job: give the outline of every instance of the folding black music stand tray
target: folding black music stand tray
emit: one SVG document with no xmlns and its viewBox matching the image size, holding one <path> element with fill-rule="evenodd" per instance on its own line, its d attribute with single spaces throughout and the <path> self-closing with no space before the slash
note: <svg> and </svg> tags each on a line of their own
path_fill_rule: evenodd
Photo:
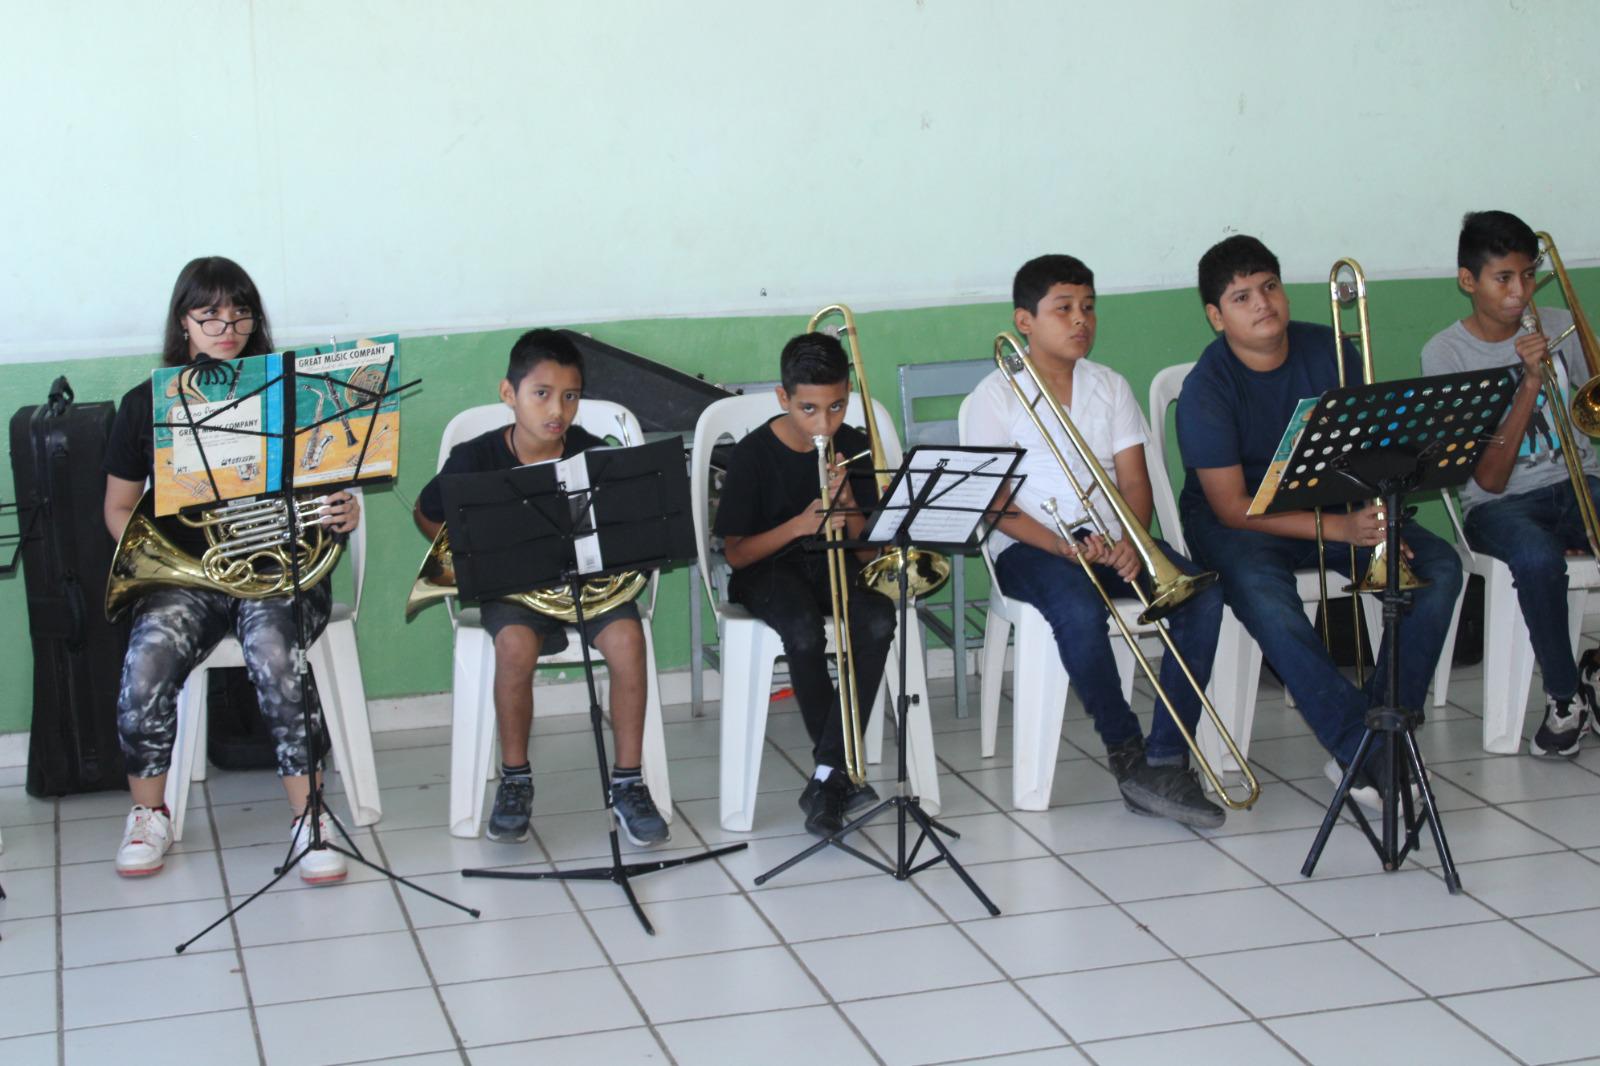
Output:
<svg viewBox="0 0 1600 1066">
<path fill-rule="evenodd" d="M 1458 894 L 1461 885 L 1414 732 L 1424 719 L 1420 709 L 1402 707 L 1399 695 L 1399 621 L 1413 594 L 1400 588 L 1401 534 L 1406 494 L 1461 485 L 1471 477 L 1481 453 L 1479 447 L 1499 423 L 1513 390 L 1509 369 L 1470 372 L 1334 389 L 1321 397 L 1288 462 L 1267 513 L 1381 499 L 1387 517 L 1387 576 L 1382 595 L 1386 662 L 1384 703 L 1369 710 L 1357 752 L 1342 776 L 1300 873 L 1310 878 L 1342 809 L 1347 807 L 1387 871 L 1398 869 L 1418 842 L 1425 821 L 1436 846 L 1448 892 Z M 1387 771 L 1382 799 L 1381 840 L 1349 793 L 1354 782 L 1379 734 L 1386 738 Z M 1410 783 L 1419 789 L 1423 811 L 1415 812 Z"/>
<path fill-rule="evenodd" d="M 1022 456 L 1017 448 L 918 448 L 907 453 L 879 507 L 871 511 L 865 539 L 828 542 L 814 535 L 805 546 L 812 550 L 853 550 L 898 547 L 902 564 L 897 568 L 898 600 L 898 680 L 894 721 L 898 740 L 895 792 L 833 833 L 753 879 L 758 886 L 832 845 L 902 882 L 943 860 L 993 917 L 1001 913 L 940 838 L 941 833 L 957 840 L 960 834 L 929 815 L 909 789 L 907 761 L 907 721 L 912 698 L 907 691 L 907 658 L 910 642 L 905 638 L 911 596 L 905 559 L 912 546 L 952 554 L 976 553 L 1005 509 L 990 505 Z M 893 867 L 846 842 L 845 838 L 863 828 L 885 810 L 893 810 L 896 821 L 896 853 Z M 927 453 L 962 452 L 991 457 L 970 469 L 950 469 L 948 458 L 923 466 Z M 964 506 L 938 502 L 946 495 L 963 487 L 976 491 L 982 503 Z M 938 854 L 917 863 L 917 855 L 924 841 L 930 842 Z M 907 851 L 907 819 L 914 821 L 921 833 Z M 938 530 L 964 529 L 960 539 L 940 539 Z M 861 508 L 831 508 L 828 513 L 869 513 Z M 872 535 L 892 529 L 890 538 Z M 990 470 L 988 466 L 1004 464 L 1002 469 Z"/>
<path fill-rule="evenodd" d="M 293 825 L 309 822 L 311 835 L 303 849 L 295 850 L 296 831 L 283 862 L 275 868 L 273 877 L 194 936 L 176 946 L 178 954 L 261 896 L 291 871 L 313 850 L 332 850 L 379 873 L 390 880 L 477 918 L 480 912 L 439 895 L 364 857 L 340 819 L 326 805 L 319 768 L 325 745 L 319 722 L 306 652 L 308 644 L 303 610 L 299 552 L 287 551 L 290 567 L 290 599 L 296 641 L 290 652 L 299 686 L 308 753 L 310 788 L 307 804 Z M 383 399 L 417 385 L 417 381 L 391 387 L 388 382 L 393 361 L 386 365 L 382 380 L 373 390 L 352 383 L 344 386 L 362 396 L 361 400 L 309 425 L 299 427 L 291 413 L 280 431 L 238 428 L 208 424 L 249 399 L 278 388 L 285 412 L 294 412 L 299 378 L 330 380 L 324 374 L 296 373 L 296 351 L 283 353 L 281 375 L 199 419 L 190 412 L 187 392 L 180 392 L 186 421 L 155 425 L 196 431 L 192 434 L 214 498 L 208 506 L 222 501 L 205 448 L 203 432 L 234 433 L 268 438 L 278 449 L 283 474 L 279 488 L 264 495 L 281 499 L 287 519 L 287 544 L 299 541 L 301 521 L 294 498 L 295 442 L 299 436 L 368 406 L 376 409 Z M 238 375 L 239 369 L 217 360 L 196 367 L 195 374 Z M 344 844 L 322 837 L 320 815 L 327 813 Z M 351 482 L 357 479 L 371 438 L 364 439 Z"/>
<path fill-rule="evenodd" d="M 622 859 L 611 795 L 609 765 L 591 652 L 585 632 L 581 589 L 587 580 L 626 571 L 658 569 L 695 555 L 687 478 L 680 443 L 664 440 L 636 447 L 592 450 L 567 461 L 587 466 L 587 485 L 563 481 L 557 463 L 537 464 L 506 471 L 450 477 L 441 482 L 460 596 L 470 600 L 488 600 L 537 588 L 566 585 L 575 605 L 598 776 L 608 818 L 611 865 L 568 870 L 533 871 L 463 868 L 462 876 L 522 880 L 604 880 L 619 885 L 646 934 L 656 933 L 631 887 L 631 877 L 704 861 L 747 848 L 743 842 L 684 857 L 626 863 Z"/>
</svg>

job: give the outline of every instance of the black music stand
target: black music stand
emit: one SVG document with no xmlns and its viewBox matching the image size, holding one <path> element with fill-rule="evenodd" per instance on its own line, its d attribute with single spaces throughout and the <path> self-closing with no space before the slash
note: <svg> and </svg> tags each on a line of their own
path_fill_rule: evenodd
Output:
<svg viewBox="0 0 1600 1066">
<path fill-rule="evenodd" d="M 1310 878 L 1342 808 L 1348 808 L 1386 870 L 1397 870 L 1417 845 L 1422 824 L 1429 825 L 1449 893 L 1457 894 L 1461 886 L 1414 731 L 1423 721 L 1422 711 L 1399 704 L 1399 628 L 1400 614 L 1410 606 L 1412 593 L 1400 588 L 1401 537 L 1405 495 L 1421 490 L 1446 489 L 1468 481 L 1480 456 L 1479 446 L 1497 426 L 1514 388 L 1509 368 L 1356 386 L 1328 391 L 1318 402 L 1287 463 L 1268 513 L 1381 499 L 1387 516 L 1387 577 L 1382 592 L 1386 670 L 1384 703 L 1367 711 L 1364 734 L 1339 783 L 1300 873 Z M 1386 739 L 1387 770 L 1382 799 L 1381 840 L 1349 793 L 1379 733 Z M 1419 789 L 1423 811 L 1415 811 L 1409 784 Z"/>
<path fill-rule="evenodd" d="M 555 585 L 566 585 L 575 605 L 598 776 L 609 824 L 610 866 L 532 872 L 475 868 L 462 869 L 463 876 L 520 880 L 604 880 L 619 885 L 646 934 L 656 934 L 629 882 L 631 877 L 704 861 L 747 848 L 742 842 L 682 858 L 625 863 L 622 859 L 612 800 L 608 759 L 591 652 L 584 633 L 582 586 L 590 579 L 631 570 L 653 570 L 694 556 L 695 550 L 687 478 L 679 442 L 663 440 L 637 447 L 592 450 L 558 463 L 542 463 L 506 471 L 449 477 L 441 482 L 460 596 L 468 600 L 483 600 Z"/>
<path fill-rule="evenodd" d="M 386 878 L 477 918 L 480 912 L 442 896 L 365 857 L 335 813 L 326 806 L 320 767 L 327 744 L 319 727 L 320 712 L 306 654 L 308 644 L 303 608 L 299 551 L 287 551 L 290 567 L 290 598 L 295 640 L 291 655 L 299 686 L 309 765 L 309 796 L 305 807 L 293 824 L 296 830 L 283 862 L 275 868 L 273 877 L 194 936 L 174 947 L 179 954 L 272 888 L 314 850 L 332 850 L 379 873 Z M 188 393 L 179 391 L 187 422 L 155 424 L 191 431 L 214 498 L 206 507 L 221 501 L 212 468 L 205 451 L 204 432 L 236 433 L 267 438 L 277 449 L 282 477 L 279 487 L 263 496 L 281 500 L 287 521 L 287 544 L 299 541 L 301 521 L 294 496 L 295 443 L 299 436 L 368 406 L 376 410 L 385 398 L 415 386 L 417 381 L 394 387 L 389 386 L 392 358 L 385 366 L 381 381 L 372 390 L 352 383 L 345 386 L 363 397 L 360 401 L 310 425 L 299 426 L 292 414 L 286 416 L 281 430 L 234 428 L 209 424 L 249 398 L 279 389 L 284 412 L 294 412 L 299 377 L 327 381 L 328 375 L 296 373 L 296 351 L 283 352 L 280 375 L 201 418 L 194 418 L 189 409 Z M 232 372 L 236 384 L 240 369 L 214 361 L 196 366 L 195 374 L 224 376 Z M 322 837 L 320 816 L 326 813 L 344 844 Z M 371 438 L 364 438 L 349 484 L 357 479 Z M 302 822 L 311 825 L 309 841 L 297 851 L 295 845 Z"/>
<path fill-rule="evenodd" d="M 830 542 L 815 535 L 805 545 L 810 550 L 876 549 L 891 546 L 900 550 L 901 565 L 897 569 L 899 628 L 895 722 L 898 745 L 895 792 L 833 833 L 753 879 L 758 886 L 831 845 L 903 882 L 943 860 L 993 917 L 1001 913 L 940 838 L 939 833 L 958 840 L 960 834 L 927 814 L 909 788 L 907 764 L 907 721 L 912 698 L 907 691 L 907 624 L 910 600 L 908 572 L 904 563 L 912 546 L 953 554 L 977 552 L 1005 509 L 991 506 L 1007 478 L 1011 477 L 1023 453 L 1018 448 L 916 447 L 907 454 L 878 508 L 872 511 L 863 539 Z M 844 841 L 886 810 L 893 810 L 896 822 L 896 853 L 893 867 Z M 916 857 L 924 841 L 930 842 L 937 854 L 918 863 Z M 914 821 L 921 834 L 907 849 L 907 819 Z M 869 513 L 859 508 L 831 508 L 828 513 Z"/>
</svg>

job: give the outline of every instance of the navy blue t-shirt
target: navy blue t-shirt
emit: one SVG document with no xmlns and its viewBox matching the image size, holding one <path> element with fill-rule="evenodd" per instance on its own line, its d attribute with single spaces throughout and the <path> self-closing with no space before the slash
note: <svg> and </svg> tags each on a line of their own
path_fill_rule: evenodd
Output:
<svg viewBox="0 0 1600 1066">
<path fill-rule="evenodd" d="M 1339 386 L 1331 327 L 1291 320 L 1288 327 L 1289 353 L 1284 363 L 1269 373 L 1251 370 L 1234 355 L 1224 335 L 1220 335 L 1207 347 L 1185 381 L 1175 408 L 1178 440 L 1186 474 L 1179 509 L 1186 522 L 1191 516 L 1215 519 L 1195 469 L 1241 466 L 1247 492 L 1254 494 L 1263 478 L 1299 401 Z M 1346 384 L 1361 383 L 1361 362 L 1351 345 L 1345 343 Z"/>
</svg>

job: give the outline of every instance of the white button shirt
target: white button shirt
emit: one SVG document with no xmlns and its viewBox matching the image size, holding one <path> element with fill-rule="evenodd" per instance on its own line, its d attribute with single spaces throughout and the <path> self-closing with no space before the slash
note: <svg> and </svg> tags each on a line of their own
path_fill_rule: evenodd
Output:
<svg viewBox="0 0 1600 1066">
<path fill-rule="evenodd" d="M 1017 471 L 1026 476 L 1012 504 L 1053 531 L 1055 525 L 1042 504 L 1052 497 L 1068 530 L 1090 524 L 1071 485 L 1001 371 L 996 369 L 976 387 L 967 419 L 968 445 L 1014 445 L 1025 450 Z M 1114 458 L 1118 452 L 1147 441 L 1144 417 L 1125 378 L 1106 366 L 1082 358 L 1074 368 L 1072 403 L 1066 412 L 1112 483 L 1116 482 Z M 1080 486 L 1087 492 L 1114 539 L 1122 534 L 1119 521 L 1100 495 L 1092 490 L 1095 482 L 1025 372 L 1016 379 L 1063 454 Z M 997 529 L 991 536 L 991 551 L 995 557 L 1016 542 Z"/>
</svg>

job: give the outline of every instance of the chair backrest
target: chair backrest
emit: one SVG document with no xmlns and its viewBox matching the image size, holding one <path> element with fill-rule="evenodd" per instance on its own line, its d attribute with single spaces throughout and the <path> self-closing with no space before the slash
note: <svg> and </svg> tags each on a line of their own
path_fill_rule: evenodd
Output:
<svg viewBox="0 0 1600 1066">
<path fill-rule="evenodd" d="M 1456 488 L 1446 488 L 1439 492 L 1453 530 L 1457 546 L 1465 555 L 1466 560 L 1470 563 L 1475 557 L 1464 531 L 1464 524 Z"/>
<path fill-rule="evenodd" d="M 707 596 L 715 603 L 718 599 L 713 566 L 724 565 L 719 553 L 713 557 L 711 545 L 711 518 L 709 513 L 710 465 L 712 450 L 725 438 L 736 442 L 783 411 L 771 390 L 730 397 L 713 403 L 702 412 L 695 429 L 690 460 L 691 500 L 700 572 Z M 902 459 L 901 446 L 890 415 L 881 402 L 874 400 L 873 406 L 887 465 L 897 467 Z M 864 421 L 859 393 L 851 392 L 846 413 L 846 424 L 859 425 Z"/>
<path fill-rule="evenodd" d="M 911 445 L 945 445 L 959 443 L 958 419 L 917 418 L 916 408 L 918 400 L 968 396 L 985 377 L 995 369 L 994 361 L 986 359 L 967 360 L 902 365 L 898 368 L 902 416 L 906 441 Z"/>
<path fill-rule="evenodd" d="M 1151 425 L 1147 426 L 1146 460 L 1152 487 L 1155 510 L 1165 539 L 1178 553 L 1187 554 L 1184 538 L 1167 464 L 1166 427 L 1168 409 L 1176 403 L 1187 375 L 1195 365 L 1191 362 L 1165 368 L 1156 375 L 1150 386 L 1148 411 Z"/>
<path fill-rule="evenodd" d="M 361 511 L 357 526 L 350 534 L 347 541 L 346 550 L 352 570 L 353 588 L 353 601 L 351 615 L 352 623 L 358 615 L 363 586 L 366 546 L 367 513 L 363 490 L 359 487 L 352 487 L 348 490 L 361 506 Z"/>
<path fill-rule="evenodd" d="M 614 438 L 629 446 L 645 442 L 636 416 L 626 408 L 612 401 L 585 398 L 580 400 L 574 423 L 600 438 Z M 514 417 L 511 407 L 502 402 L 469 408 L 459 413 L 448 422 L 442 435 L 436 468 L 440 470 L 455 446 L 495 428 L 510 425 Z"/>
<path fill-rule="evenodd" d="M 968 425 L 971 408 L 974 397 L 970 392 L 960 405 L 957 418 L 958 443 L 964 445 L 969 444 Z M 1000 589 L 995 574 L 991 549 L 991 538 L 985 538 L 981 547 L 981 554 L 990 582 L 991 595 L 1000 595 Z"/>
</svg>

